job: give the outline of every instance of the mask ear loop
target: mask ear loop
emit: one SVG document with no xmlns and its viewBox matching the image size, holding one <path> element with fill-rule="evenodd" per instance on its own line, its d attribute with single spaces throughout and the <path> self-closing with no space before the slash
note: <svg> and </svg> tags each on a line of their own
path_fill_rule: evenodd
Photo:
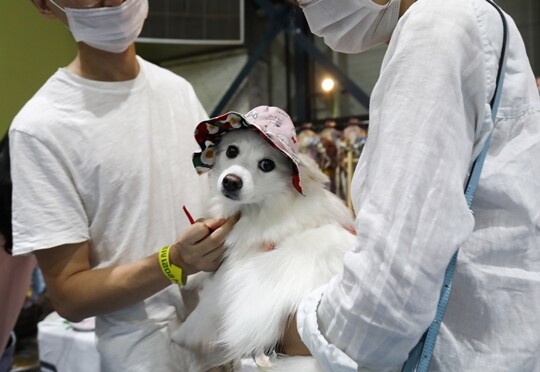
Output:
<svg viewBox="0 0 540 372">
<path fill-rule="evenodd" d="M 48 1 L 54 5 L 54 6 L 65 14 L 66 14 L 66 11 L 61 7 L 57 4 L 55 0 L 50 0 Z"/>
<path fill-rule="evenodd" d="M 382 22 L 385 17 L 387 12 L 391 12 L 390 16 L 388 17 L 393 18 L 397 18 L 395 19 L 399 20 L 399 11 L 400 7 L 399 5 L 401 0 L 389 0 L 382 12 L 378 15 L 375 26 L 371 32 L 371 38 L 375 34 L 381 25 Z M 397 2 L 397 6 L 393 5 Z M 385 41 L 388 43 L 389 39 Z M 393 23 L 397 24 L 397 21 Z"/>
<path fill-rule="evenodd" d="M 65 23 L 64 21 L 61 22 L 67 29 L 71 31 L 70 29 L 69 22 L 69 18 L 65 9 L 58 5 L 55 0 L 49 0 L 49 2 L 62 12 L 63 12 L 66 18 L 66 19 Z"/>
</svg>

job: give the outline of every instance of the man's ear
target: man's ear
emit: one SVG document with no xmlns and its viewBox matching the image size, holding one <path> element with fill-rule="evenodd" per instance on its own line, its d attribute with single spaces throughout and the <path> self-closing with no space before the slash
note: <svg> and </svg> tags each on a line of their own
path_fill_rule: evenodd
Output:
<svg viewBox="0 0 540 372">
<path fill-rule="evenodd" d="M 58 18 L 55 13 L 51 10 L 47 1 L 48 0 L 30 0 L 40 13 L 48 18 L 53 19 L 54 19 Z"/>
</svg>

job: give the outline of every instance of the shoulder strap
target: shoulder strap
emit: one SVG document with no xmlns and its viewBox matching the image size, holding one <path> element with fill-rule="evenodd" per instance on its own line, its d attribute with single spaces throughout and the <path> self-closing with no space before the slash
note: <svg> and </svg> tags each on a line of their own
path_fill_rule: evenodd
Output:
<svg viewBox="0 0 540 372">
<path fill-rule="evenodd" d="M 457 260 L 458 251 L 456 251 L 446 269 L 442 288 L 434 320 L 419 342 L 410 353 L 408 358 L 402 368 L 402 372 L 425 372 L 428 370 L 437 337 L 448 302 L 451 290 L 453 277 Z M 497 76 L 497 81 L 494 96 L 490 103 L 493 123 L 495 124 L 497 111 L 499 106 L 506 65 L 506 52 L 508 40 L 508 27 L 506 19 L 501 9 L 490 0 L 485 0 L 496 9 L 502 18 L 503 26 L 503 44 L 499 61 L 499 66 Z M 484 145 L 480 153 L 474 162 L 472 168 L 465 190 L 465 197 L 471 210 L 472 204 L 484 162 L 489 146 L 491 138 L 491 133 L 486 140 Z"/>
</svg>

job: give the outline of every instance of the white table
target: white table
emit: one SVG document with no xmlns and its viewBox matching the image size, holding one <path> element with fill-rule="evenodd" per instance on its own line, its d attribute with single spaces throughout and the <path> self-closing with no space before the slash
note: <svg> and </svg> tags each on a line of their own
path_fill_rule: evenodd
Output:
<svg viewBox="0 0 540 372">
<path fill-rule="evenodd" d="M 42 372 L 100 372 L 100 357 L 95 344 L 95 333 L 91 330 L 82 331 L 74 329 L 72 325 L 66 320 L 61 318 L 55 311 L 47 316 L 44 320 L 38 323 L 38 335 L 39 355 L 42 366 Z"/>
<path fill-rule="evenodd" d="M 39 354 L 42 372 L 100 372 L 100 357 L 95 344 L 95 333 L 91 330 L 82 331 L 76 329 L 87 328 L 85 323 L 72 325 L 71 323 L 60 317 L 55 311 L 47 316 L 44 320 L 38 323 L 38 336 Z M 252 359 L 246 359 L 242 361 L 242 368 L 239 372 L 261 372 Z"/>
</svg>

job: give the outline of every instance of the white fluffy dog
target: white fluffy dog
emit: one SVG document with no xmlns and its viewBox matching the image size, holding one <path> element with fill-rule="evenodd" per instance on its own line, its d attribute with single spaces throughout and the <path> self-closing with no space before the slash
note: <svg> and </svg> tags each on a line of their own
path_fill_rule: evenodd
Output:
<svg viewBox="0 0 540 372">
<path fill-rule="evenodd" d="M 341 272 L 344 252 L 353 246 L 356 237 L 348 230 L 354 226 L 351 214 L 342 201 L 324 188 L 328 180 L 311 158 L 297 154 L 296 136 L 292 122 L 285 112 L 277 108 L 263 106 L 252 110 L 245 116 L 235 113 L 229 113 L 202 123 L 198 126 L 196 137 L 203 151 L 194 155 L 194 162 L 197 167 L 210 170 L 210 215 L 222 217 L 240 213 L 240 218 L 226 241 L 226 256 L 220 268 L 213 274 L 199 274 L 190 278 L 187 288 L 200 287 L 199 303 L 178 330 L 173 333 L 173 340 L 205 354 L 205 369 L 225 364 L 238 366 L 241 358 L 252 357 L 267 364 L 265 370 L 275 371 L 279 370 L 300 371 L 317 371 L 318 365 L 312 357 L 260 357 L 271 353 L 280 341 L 290 315 L 295 313 L 302 297 L 329 281 L 331 277 Z"/>
</svg>

